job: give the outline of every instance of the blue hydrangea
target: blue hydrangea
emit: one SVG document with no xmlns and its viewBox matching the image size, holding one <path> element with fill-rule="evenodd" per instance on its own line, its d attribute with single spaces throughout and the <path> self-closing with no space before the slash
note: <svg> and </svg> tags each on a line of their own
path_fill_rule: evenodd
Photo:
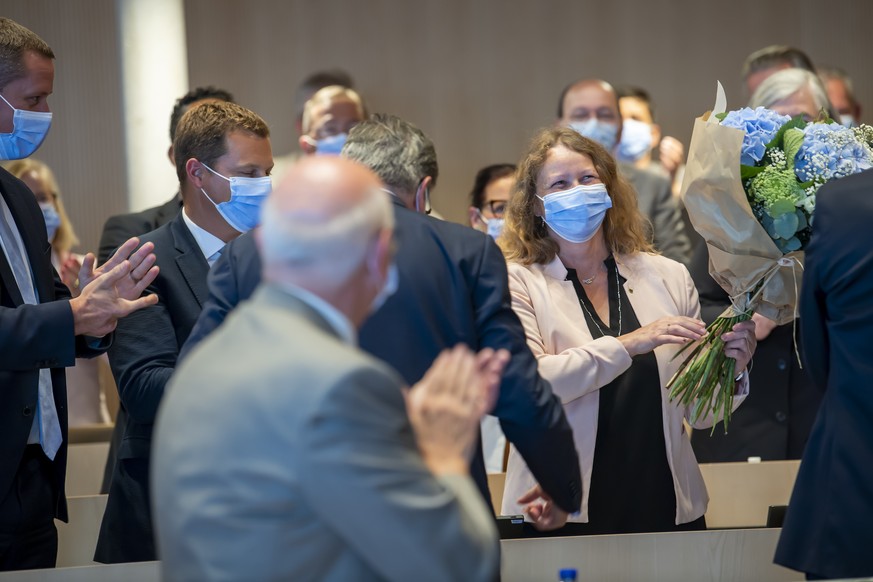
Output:
<svg viewBox="0 0 873 582">
<path fill-rule="evenodd" d="M 830 180 L 854 174 L 873 167 L 873 151 L 850 129 L 838 124 L 810 123 L 804 130 L 803 143 L 795 158 L 795 169 L 798 179 L 803 182 L 812 181 L 822 184 Z"/>
<path fill-rule="evenodd" d="M 753 166 L 763 158 L 767 145 L 775 136 L 781 126 L 788 122 L 791 118 L 761 107 L 755 109 L 747 108 L 729 112 L 722 121 L 722 125 L 739 129 L 745 131 L 741 152 L 741 164 Z"/>
</svg>

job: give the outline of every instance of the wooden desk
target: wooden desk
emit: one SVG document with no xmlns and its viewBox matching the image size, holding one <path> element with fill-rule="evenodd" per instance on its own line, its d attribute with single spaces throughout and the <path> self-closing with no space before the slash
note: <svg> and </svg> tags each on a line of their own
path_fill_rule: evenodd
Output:
<svg viewBox="0 0 873 582">
<path fill-rule="evenodd" d="M 68 447 L 68 458 L 66 476 L 66 497 L 75 497 L 100 494 L 100 490 L 109 449 L 109 442 L 93 442 L 95 443 L 72 444 Z"/>
<path fill-rule="evenodd" d="M 766 525 L 767 514 L 769 505 L 788 505 L 800 462 L 796 461 L 772 461 L 757 463 L 729 463 L 701 464 L 700 468 L 710 497 L 706 518 L 708 528 L 762 527 Z"/>
<path fill-rule="evenodd" d="M 751 582 L 800 580 L 802 575 L 771 563 L 781 529 L 753 529 L 666 533 L 509 540 L 502 540 L 502 582 L 555 582 L 559 568 L 577 568 L 580 581 L 665 582 L 690 581 Z"/>
<path fill-rule="evenodd" d="M 160 580 L 159 562 L 140 562 L 132 563 L 107 565 L 22 571 L 18 572 L 0 573 L 0 581 L 7 582 L 156 582 Z"/>
<path fill-rule="evenodd" d="M 107 501 L 107 495 L 92 495 L 94 496 L 71 497 L 67 499 L 69 515 L 69 524 L 55 520 L 58 531 L 58 551 L 57 568 L 67 567 L 93 565 L 93 558 L 99 531 Z"/>
</svg>

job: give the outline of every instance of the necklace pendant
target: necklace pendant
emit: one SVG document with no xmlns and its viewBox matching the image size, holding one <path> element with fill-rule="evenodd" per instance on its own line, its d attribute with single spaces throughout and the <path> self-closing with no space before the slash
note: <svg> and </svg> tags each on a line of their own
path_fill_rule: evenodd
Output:
<svg viewBox="0 0 873 582">
<path fill-rule="evenodd" d="M 596 273 L 595 275 L 589 278 L 585 279 L 581 279 L 582 284 L 585 285 L 589 285 L 593 283 L 596 278 Z"/>
</svg>

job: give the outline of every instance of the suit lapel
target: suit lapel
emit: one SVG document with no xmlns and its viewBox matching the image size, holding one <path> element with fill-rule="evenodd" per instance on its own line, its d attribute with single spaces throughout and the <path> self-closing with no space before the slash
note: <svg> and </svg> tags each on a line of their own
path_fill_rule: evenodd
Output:
<svg viewBox="0 0 873 582">
<path fill-rule="evenodd" d="M 10 174 L 3 172 L 0 181 L 0 192 L 9 208 L 15 223 L 11 228 L 17 228 L 22 239 L 31 271 L 33 275 L 38 302 L 45 302 L 54 300 L 53 287 L 53 276 L 49 260 L 50 250 L 47 238 L 40 236 L 40 232 L 45 233 L 44 222 L 35 215 L 28 216 L 27 201 L 19 198 L 23 195 L 33 196 L 26 187 L 12 183 Z M 0 252 L 0 277 L 15 305 L 23 305 L 23 299 L 6 256 Z M 6 241 L 10 252 L 15 252 L 15 241 Z M 39 232 L 40 225 L 43 230 Z"/>
<path fill-rule="evenodd" d="M 202 307 L 208 296 L 207 278 L 209 269 L 209 265 L 196 241 L 185 224 L 181 212 L 170 222 L 170 230 L 173 236 L 175 247 L 179 254 L 176 257 L 176 264 L 200 307 Z"/>
</svg>

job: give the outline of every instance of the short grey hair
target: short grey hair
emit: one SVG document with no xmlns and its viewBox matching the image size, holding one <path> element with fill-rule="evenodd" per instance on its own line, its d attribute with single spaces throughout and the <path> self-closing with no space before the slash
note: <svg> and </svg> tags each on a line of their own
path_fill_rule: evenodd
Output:
<svg viewBox="0 0 873 582">
<path fill-rule="evenodd" d="M 763 107 L 768 108 L 780 101 L 787 98 L 805 87 L 809 89 L 817 110 L 824 109 L 829 112 L 831 106 L 825 90 L 818 76 L 811 72 L 804 69 L 794 68 L 789 68 L 778 71 L 765 79 L 757 88 L 751 98 L 749 104 L 750 108 Z"/>
<path fill-rule="evenodd" d="M 385 186 L 397 195 L 408 195 L 413 193 L 424 178 L 430 175 L 435 186 L 438 175 L 438 167 L 436 153 L 433 143 L 421 130 L 412 124 L 392 115 L 382 114 L 374 114 L 368 119 L 356 125 L 350 132 L 342 151 L 344 157 L 358 162 L 368 167 L 379 176 Z"/>
<path fill-rule="evenodd" d="M 265 203 L 262 213 L 261 232 L 261 252 L 265 269 L 270 271 L 269 279 L 290 282 L 309 289 L 306 283 L 316 281 L 318 285 L 334 289 L 346 283 L 351 275 L 366 259 L 380 231 L 393 229 L 394 217 L 390 201 L 379 188 L 370 187 L 363 201 L 355 205 L 344 208 L 342 212 L 333 215 L 303 209 L 292 212 L 282 211 L 277 206 L 275 196 L 271 196 Z"/>
</svg>

